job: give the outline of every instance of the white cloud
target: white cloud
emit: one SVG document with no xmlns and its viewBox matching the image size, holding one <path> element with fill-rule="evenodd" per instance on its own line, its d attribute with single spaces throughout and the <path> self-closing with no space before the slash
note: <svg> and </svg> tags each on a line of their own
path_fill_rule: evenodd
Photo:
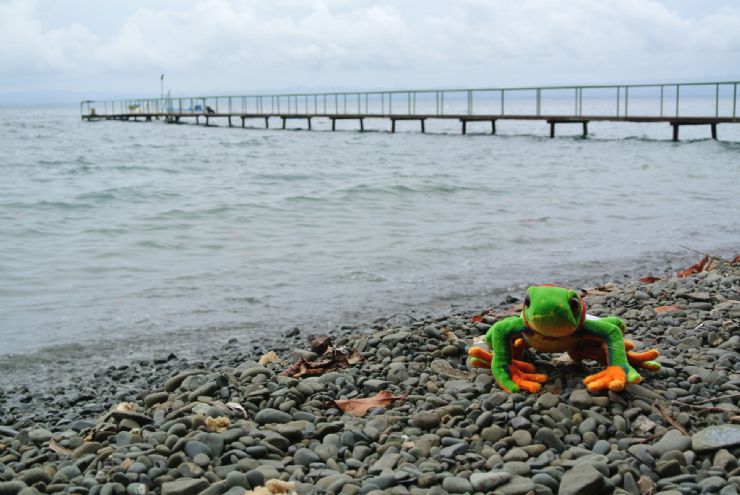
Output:
<svg viewBox="0 0 740 495">
<path fill-rule="evenodd" d="M 729 6 L 697 16 L 683 16 L 654 0 L 525 0 L 461 0 L 457 2 L 368 0 L 278 0 L 271 2 L 255 0 L 194 0 L 158 8 L 156 2 L 129 12 L 112 31 L 96 32 L 90 21 L 75 20 L 52 30 L 41 23 L 36 0 L 0 0 L 0 73 L 9 81 L 45 76 L 49 80 L 61 75 L 65 78 L 119 84 L 121 90 L 141 87 L 141 80 L 164 71 L 180 83 L 182 91 L 228 86 L 241 89 L 295 86 L 354 86 L 363 87 L 505 84 L 510 81 L 533 84 L 557 81 L 666 79 L 734 72 L 740 52 L 740 8 Z"/>
</svg>

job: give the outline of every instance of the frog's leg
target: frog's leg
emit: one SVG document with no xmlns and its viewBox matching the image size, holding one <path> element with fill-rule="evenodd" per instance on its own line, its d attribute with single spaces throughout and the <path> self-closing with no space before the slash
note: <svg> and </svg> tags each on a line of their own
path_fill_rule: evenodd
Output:
<svg viewBox="0 0 740 495">
<path fill-rule="evenodd" d="M 603 341 L 607 368 L 600 372 L 589 376 L 584 379 L 584 383 L 589 391 L 597 391 L 607 389 L 614 391 L 622 391 L 627 383 L 639 383 L 643 378 L 629 363 L 626 352 L 622 331 L 619 327 L 609 322 L 602 320 L 586 320 L 582 331 L 585 335 L 599 338 Z"/>
<path fill-rule="evenodd" d="M 652 371 L 657 371 L 661 369 L 661 364 L 653 360 L 659 356 L 659 351 L 652 349 L 641 352 L 632 352 L 635 346 L 633 342 L 625 338 L 624 342 L 628 361 L 634 368 L 643 368 Z"/>
<path fill-rule="evenodd" d="M 530 363 L 521 360 L 528 347 L 524 339 L 515 337 L 511 345 L 512 354 L 512 361 L 511 365 L 516 367 L 523 372 L 531 372 L 535 370 Z M 493 358 L 493 353 L 487 351 L 481 347 L 476 346 L 468 349 L 469 360 L 469 364 L 476 367 L 485 368 L 490 368 Z"/>
<path fill-rule="evenodd" d="M 521 389 L 530 392 L 538 392 L 541 388 L 541 384 L 548 380 L 546 375 L 533 373 L 536 368 L 530 363 L 513 359 L 514 355 L 521 349 L 521 344 L 515 344 L 516 337 L 524 331 L 525 325 L 521 317 L 511 317 L 495 323 L 487 332 L 485 339 L 493 350 L 493 359 L 491 363 L 491 372 L 498 385 L 508 392 L 517 392 Z"/>
</svg>

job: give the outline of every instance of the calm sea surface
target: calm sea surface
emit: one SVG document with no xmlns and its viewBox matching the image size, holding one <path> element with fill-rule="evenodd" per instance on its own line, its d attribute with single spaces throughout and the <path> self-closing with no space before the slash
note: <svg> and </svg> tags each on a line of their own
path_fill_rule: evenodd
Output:
<svg viewBox="0 0 740 495">
<path fill-rule="evenodd" d="M 358 133 L 354 122 L 339 122 L 339 132 L 328 132 L 328 123 L 316 121 L 312 132 L 173 125 L 161 123 L 81 122 L 76 108 L 0 108 L 0 362 L 25 359 L 33 353 L 134 353 L 144 348 L 175 348 L 206 340 L 220 341 L 235 334 L 251 340 L 299 327 L 317 331 L 366 322 L 401 311 L 444 310 L 455 304 L 479 308 L 498 302 L 502 293 L 528 283 L 595 279 L 624 270 L 661 266 L 659 260 L 698 257 L 679 246 L 730 254 L 740 248 L 740 125 L 719 125 L 719 142 L 708 140 L 709 128 L 681 128 L 682 143 L 671 143 L 668 124 L 590 124 L 588 140 L 577 137 L 580 126 L 558 126 L 558 139 L 548 139 L 544 122 L 498 122 L 499 136 L 485 135 L 489 124 L 469 124 L 470 135 L 460 136 L 459 123 L 427 121 L 428 134 L 418 134 L 418 122 L 399 123 L 398 134 L 387 133 L 388 121 L 366 122 L 372 132 Z"/>
</svg>

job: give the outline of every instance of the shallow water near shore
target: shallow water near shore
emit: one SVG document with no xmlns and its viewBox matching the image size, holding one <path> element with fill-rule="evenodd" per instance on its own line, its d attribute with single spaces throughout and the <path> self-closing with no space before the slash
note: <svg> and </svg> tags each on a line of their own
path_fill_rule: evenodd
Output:
<svg viewBox="0 0 740 495">
<path fill-rule="evenodd" d="M 593 280 L 667 266 L 667 260 L 693 260 L 697 255 L 679 246 L 731 254 L 740 244 L 740 144 L 736 126 L 720 126 L 720 142 L 704 139 L 705 129 L 682 129 L 682 143 L 667 142 L 670 127 L 615 124 L 592 124 L 588 140 L 572 135 L 549 140 L 543 123 L 499 123 L 499 136 L 467 135 L 448 123 L 428 123 L 424 136 L 411 123 L 399 125 L 399 134 L 380 132 L 388 122 L 369 123 L 370 133 L 351 132 L 351 122 L 332 134 L 319 121 L 312 132 L 113 122 L 82 123 L 75 108 L 1 109 L 0 142 L 7 155 L 0 165 L 0 343 L 0 365 L 9 370 L 42 355 L 80 357 L 93 354 L 114 361 L 152 350 L 191 349 L 238 335 L 247 341 L 274 336 L 296 326 L 321 331 L 403 311 L 425 311 L 457 305 L 488 306 L 510 290 L 530 283 Z"/>
</svg>

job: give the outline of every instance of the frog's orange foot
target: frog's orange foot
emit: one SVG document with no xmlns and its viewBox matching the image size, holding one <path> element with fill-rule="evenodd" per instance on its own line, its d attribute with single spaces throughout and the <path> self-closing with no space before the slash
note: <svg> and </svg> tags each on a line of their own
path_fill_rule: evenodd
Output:
<svg viewBox="0 0 740 495">
<path fill-rule="evenodd" d="M 631 365 L 636 368 L 644 368 L 652 371 L 656 371 L 660 369 L 661 365 L 653 360 L 659 356 L 659 351 L 653 349 L 642 352 L 637 352 L 627 351 L 627 357 L 630 364 Z"/>
<path fill-rule="evenodd" d="M 622 366 L 612 365 L 598 373 L 587 376 L 583 381 L 589 391 L 594 392 L 604 390 L 619 391 L 623 390 L 627 382 L 627 376 Z"/>
<path fill-rule="evenodd" d="M 469 364 L 473 366 L 482 368 L 486 368 L 490 367 L 493 358 L 493 354 L 480 347 L 473 347 L 468 350 L 469 360 Z"/>
<path fill-rule="evenodd" d="M 540 392 L 542 386 L 541 384 L 546 382 L 548 378 L 545 374 L 532 373 L 537 370 L 533 364 L 517 360 L 513 360 L 511 365 L 509 367 L 509 371 L 511 376 L 511 380 L 518 385 L 520 389 L 532 393 Z"/>
</svg>

